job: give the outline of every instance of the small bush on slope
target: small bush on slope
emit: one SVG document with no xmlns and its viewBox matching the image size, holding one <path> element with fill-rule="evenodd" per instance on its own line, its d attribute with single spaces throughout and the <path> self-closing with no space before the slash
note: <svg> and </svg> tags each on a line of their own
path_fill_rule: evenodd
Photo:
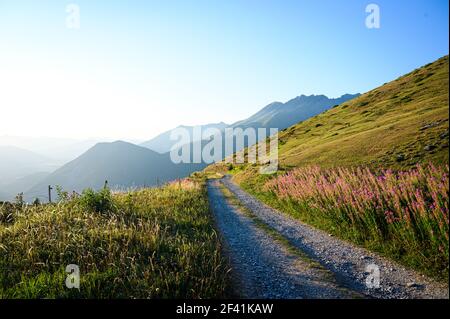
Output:
<svg viewBox="0 0 450 319">
<path fill-rule="evenodd" d="M 113 200 L 111 192 L 107 187 L 97 192 L 91 189 L 87 189 L 83 191 L 82 195 L 79 201 L 82 207 L 86 210 L 101 213 L 111 212 L 115 209 Z"/>
</svg>

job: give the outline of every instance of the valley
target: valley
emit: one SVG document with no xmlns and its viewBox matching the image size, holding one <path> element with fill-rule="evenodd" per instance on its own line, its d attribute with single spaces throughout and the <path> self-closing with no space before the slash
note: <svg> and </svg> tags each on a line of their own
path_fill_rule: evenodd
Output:
<svg viewBox="0 0 450 319">
<path fill-rule="evenodd" d="M 197 160 L 193 154 L 199 148 L 201 153 L 211 138 L 201 135 L 214 127 L 220 134 L 216 137 L 220 144 L 219 149 L 212 152 L 214 158 L 221 159 L 249 145 L 249 139 L 237 129 L 266 129 L 275 128 L 282 131 L 292 123 L 304 120 L 343 101 L 347 101 L 359 95 L 346 94 L 336 99 L 330 99 L 325 96 L 300 96 L 291 100 L 284 104 L 278 102 L 270 104 L 249 118 L 230 125 L 223 123 L 207 124 L 199 126 L 180 126 L 172 130 L 162 133 L 154 138 L 138 145 L 122 141 L 108 142 L 95 142 L 94 140 L 78 141 L 58 139 L 32 139 L 5 137 L 0 138 L 2 144 L 12 143 L 44 153 L 49 157 L 42 156 L 37 153 L 9 146 L 0 146 L 0 159 L 4 160 L 11 158 L 7 163 L 0 162 L 2 171 L 0 183 L 0 201 L 13 201 L 18 193 L 22 193 L 27 202 L 32 202 L 37 198 L 42 202 L 48 201 L 47 189 L 49 184 L 55 188 L 59 186 L 69 192 L 80 192 L 86 188 L 100 189 L 107 179 L 112 188 L 119 190 L 157 186 L 169 181 L 188 176 L 192 173 L 203 169 L 211 163 L 204 161 L 199 155 Z M 174 163 L 170 156 L 171 149 L 180 141 L 170 139 L 171 133 L 177 130 L 187 131 L 189 137 L 186 144 L 178 146 L 177 150 L 188 148 L 190 155 L 188 160 L 182 163 Z M 223 133 L 226 128 L 235 129 L 235 133 L 230 138 Z M 11 148 L 19 154 L 13 159 L 8 152 Z M 21 167 L 19 162 L 23 159 L 32 162 Z M 66 163 L 60 160 L 71 156 L 76 157 Z M 235 145 L 235 140 L 243 140 L 242 146 Z M 194 137 L 194 131 L 200 131 L 199 137 Z M 256 135 L 257 141 L 264 137 Z M 225 145 L 233 145 L 228 150 Z"/>
</svg>

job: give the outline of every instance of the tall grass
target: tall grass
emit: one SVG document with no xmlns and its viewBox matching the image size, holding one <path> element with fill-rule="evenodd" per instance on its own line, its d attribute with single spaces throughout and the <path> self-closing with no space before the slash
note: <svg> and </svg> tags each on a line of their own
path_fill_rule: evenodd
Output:
<svg viewBox="0 0 450 319">
<path fill-rule="evenodd" d="M 197 183 L 184 181 L 157 189 L 147 189 L 134 192 L 112 195 L 105 191 L 98 192 L 88 191 L 78 198 L 61 201 L 57 204 L 29 206 L 5 205 L 0 209 L 4 218 L 0 219 L 0 298 L 206 298 L 223 297 L 227 291 L 227 267 L 220 253 L 220 245 L 210 217 L 205 188 Z M 80 268 L 81 278 L 80 290 L 65 287 L 65 267 L 69 264 L 77 264 Z"/>
<path fill-rule="evenodd" d="M 285 207 L 297 212 L 301 218 L 332 231 L 341 236 L 383 252 L 410 265 L 438 276 L 448 277 L 449 247 L 449 166 L 436 167 L 431 164 L 427 166 L 418 166 L 410 170 L 395 173 L 389 169 L 376 174 L 365 168 L 348 168 L 322 169 L 316 166 L 295 169 L 287 174 L 269 180 L 265 185 L 265 190 L 279 199 Z"/>
</svg>

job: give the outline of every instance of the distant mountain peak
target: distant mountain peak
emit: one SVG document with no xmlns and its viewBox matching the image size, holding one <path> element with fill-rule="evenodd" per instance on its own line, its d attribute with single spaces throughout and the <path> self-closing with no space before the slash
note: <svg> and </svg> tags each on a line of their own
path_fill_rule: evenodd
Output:
<svg viewBox="0 0 450 319">
<path fill-rule="evenodd" d="M 343 99 L 341 98 L 352 98 L 357 97 L 361 95 L 360 93 L 350 94 L 346 93 L 348 94 L 344 94 L 339 98 Z"/>
<path fill-rule="evenodd" d="M 361 94 L 345 94 L 338 98 L 329 98 L 323 94 L 315 95 L 308 95 L 302 94 L 284 103 L 278 102 L 272 102 L 258 112 L 245 120 L 237 122 L 232 125 L 234 127 L 254 127 L 277 128 L 281 130 L 325 111 L 337 104 L 340 104 L 359 96 Z"/>
<path fill-rule="evenodd" d="M 193 171 L 203 168 L 200 164 L 174 164 L 171 160 L 169 154 L 160 154 L 152 150 L 130 143 L 118 140 L 114 142 L 97 144 L 75 159 L 53 172 L 31 188 L 25 194 L 29 200 L 33 199 L 31 195 L 36 194 L 44 194 L 48 185 L 60 185 L 64 190 L 81 192 L 85 188 L 92 188 L 97 189 L 102 188 L 106 179 L 112 188 L 125 189 L 129 187 L 151 186 L 156 185 L 160 182 L 168 181 L 187 176 Z"/>
</svg>

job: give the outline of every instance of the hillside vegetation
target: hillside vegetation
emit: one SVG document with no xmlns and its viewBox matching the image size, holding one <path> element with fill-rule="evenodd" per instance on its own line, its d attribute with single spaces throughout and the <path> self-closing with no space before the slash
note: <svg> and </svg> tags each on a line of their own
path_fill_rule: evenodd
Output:
<svg viewBox="0 0 450 319">
<path fill-rule="evenodd" d="M 281 166 L 285 168 L 319 164 L 326 167 L 364 165 L 375 167 L 400 169 L 411 167 L 420 162 L 448 163 L 448 131 L 449 127 L 448 82 L 448 55 L 432 63 L 334 108 L 308 120 L 295 125 L 280 133 L 280 146 L 279 153 Z"/>
<path fill-rule="evenodd" d="M 221 162 L 204 169 L 208 174 L 231 173 L 235 182 L 266 203 L 316 227 L 388 256 L 406 265 L 438 278 L 448 278 L 448 177 L 449 108 L 448 101 L 448 55 L 363 95 L 289 128 L 279 134 L 279 171 L 272 175 L 261 175 L 257 164 L 232 165 Z"/>
<path fill-rule="evenodd" d="M 227 291 L 227 266 L 221 256 L 219 240 L 213 227 L 204 184 L 186 180 L 156 189 L 147 189 L 129 193 L 111 194 L 109 190 L 96 191 L 86 190 L 81 197 L 69 198 L 63 192 L 58 204 L 29 206 L 7 203 L 0 206 L 0 298 L 205 298 L 224 297 Z M 66 274 L 65 269 L 70 263 L 80 266 L 80 290 L 65 287 Z"/>
</svg>

